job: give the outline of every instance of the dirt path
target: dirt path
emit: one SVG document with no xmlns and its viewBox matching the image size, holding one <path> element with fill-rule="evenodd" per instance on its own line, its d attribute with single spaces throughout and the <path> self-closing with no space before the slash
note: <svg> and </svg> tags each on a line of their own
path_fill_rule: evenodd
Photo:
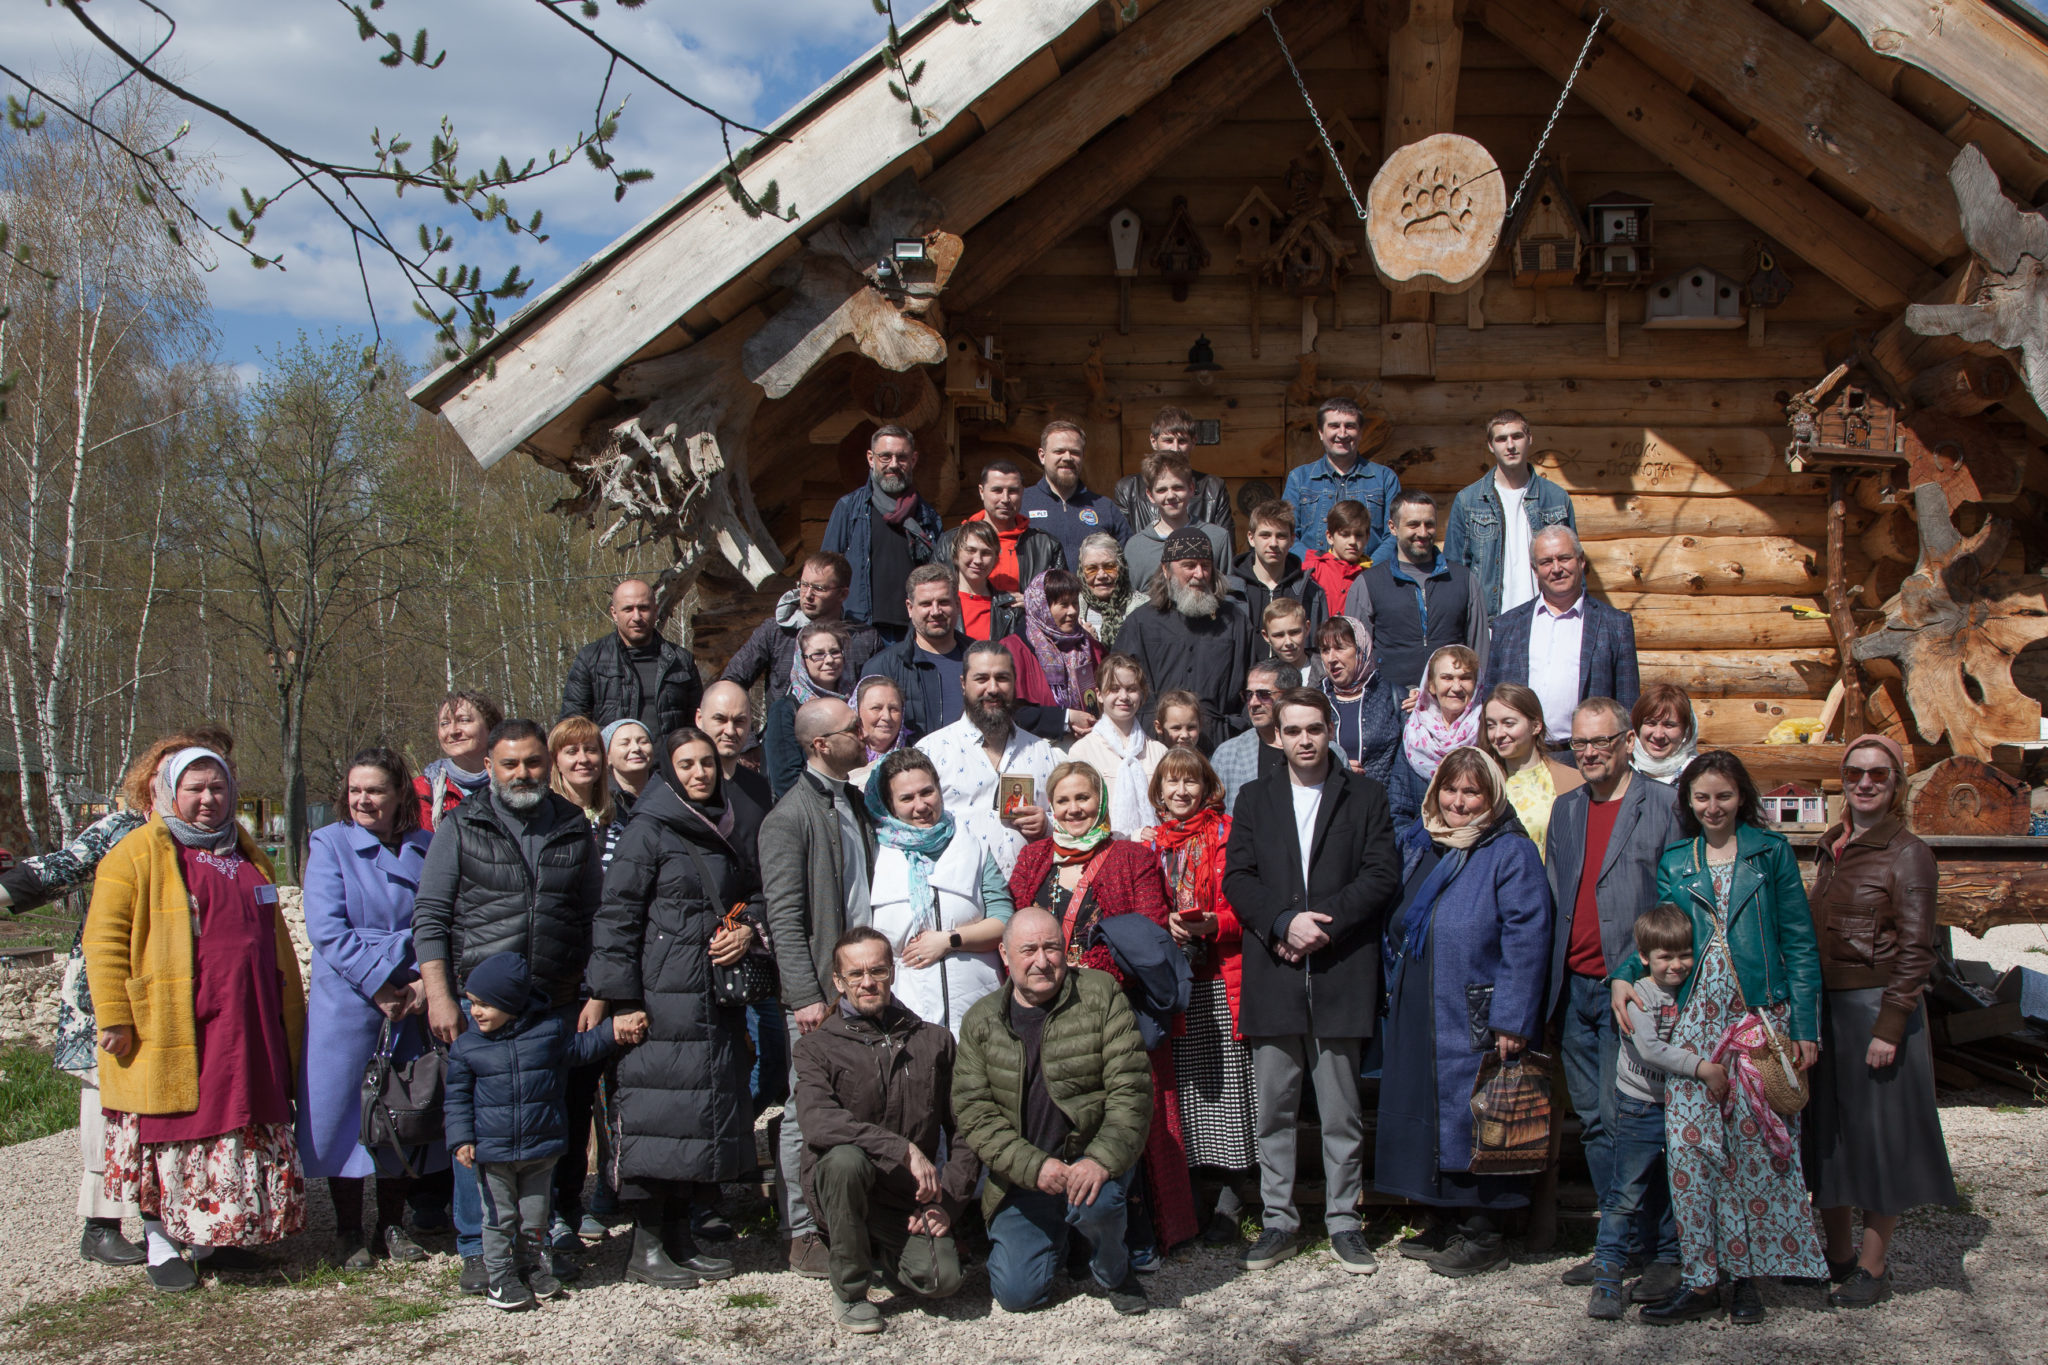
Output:
<svg viewBox="0 0 2048 1365">
<path fill-rule="evenodd" d="M 242 1362 L 269 1359 L 495 1365 L 665 1361 L 712 1362 L 908 1361 L 976 1365 L 1055 1361 L 1064 1365 L 1349 1365 L 1395 1360 L 1485 1365 L 1501 1362 L 1932 1361 L 1945 1365 L 2048 1360 L 2048 1109 L 1993 1109 L 1979 1096 L 1949 1101 L 1943 1117 L 1968 1207 L 1909 1215 L 1894 1256 L 1898 1298 L 1876 1311 L 1854 1315 L 1821 1309 L 1816 1291 L 1764 1287 L 1771 1314 L 1762 1327 L 1601 1325 L 1583 1317 L 1584 1292 L 1556 1285 L 1568 1255 L 1518 1258 L 1508 1269 L 1455 1284 L 1392 1255 L 1393 1219 L 1370 1229 L 1383 1251 L 1379 1274 L 1356 1280 L 1313 1251 L 1263 1275 L 1240 1275 L 1220 1251 L 1186 1250 L 1147 1283 L 1155 1310 L 1143 1319 L 1116 1319 L 1102 1302 L 1062 1291 L 1047 1311 L 1013 1316 L 991 1306 L 978 1264 L 961 1295 L 933 1310 L 885 1305 L 889 1331 L 877 1338 L 852 1337 L 830 1323 L 826 1286 L 777 1270 L 773 1227 L 746 1230 L 733 1253 L 743 1272 L 734 1280 L 675 1295 L 620 1282 L 625 1237 L 616 1235 L 587 1255 L 589 1271 L 571 1296 L 534 1313 L 503 1315 L 453 1292 L 456 1263 L 444 1239 L 426 1267 L 337 1275 L 310 1265 L 325 1236 L 325 1199 L 316 1197 L 317 1230 L 287 1246 L 270 1275 L 210 1278 L 201 1294 L 156 1296 L 139 1276 L 83 1263 L 71 1210 L 76 1178 L 75 1133 L 21 1145 L 0 1155 L 0 1244 L 9 1252 L 0 1280 L 0 1361 Z M 1587 1231 L 1582 1224 L 1567 1232 L 1582 1255 Z"/>
</svg>

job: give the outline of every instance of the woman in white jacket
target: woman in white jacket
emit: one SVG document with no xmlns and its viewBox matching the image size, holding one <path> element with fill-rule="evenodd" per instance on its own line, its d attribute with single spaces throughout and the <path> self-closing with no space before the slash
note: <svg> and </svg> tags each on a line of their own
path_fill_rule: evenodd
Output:
<svg viewBox="0 0 2048 1365">
<path fill-rule="evenodd" d="M 895 998 L 925 1021 L 946 1027 L 956 1035 L 968 1008 L 1000 985 L 1001 967 L 996 948 L 1014 908 L 1001 869 L 979 838 L 945 811 L 934 766 L 919 750 L 893 751 L 876 765 L 867 782 L 866 801 L 879 841 L 870 894 L 870 925 L 889 939 L 896 962 Z"/>
</svg>

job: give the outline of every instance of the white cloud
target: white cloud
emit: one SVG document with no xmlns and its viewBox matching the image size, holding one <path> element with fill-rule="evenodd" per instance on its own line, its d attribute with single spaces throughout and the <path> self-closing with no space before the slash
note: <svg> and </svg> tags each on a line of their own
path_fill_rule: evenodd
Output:
<svg viewBox="0 0 2048 1365">
<path fill-rule="evenodd" d="M 278 141 L 324 159 L 369 162 L 371 128 L 413 140 L 412 165 L 422 162 L 443 113 L 456 125 L 466 168 L 488 167 L 502 154 L 517 163 L 566 145 L 588 125 L 607 61 L 601 52 L 534 0 L 391 0 L 372 17 L 407 36 L 422 23 L 447 60 L 438 71 L 380 66 L 381 44 L 359 42 L 349 14 L 331 0 L 163 0 L 179 27 L 161 61 L 192 90 L 241 116 Z M 593 28 L 668 82 L 736 119 L 762 126 L 880 37 L 880 22 L 863 0 L 657 0 L 636 11 L 607 4 Z M 493 281 L 515 260 L 544 288 L 590 252 L 653 212 L 721 160 L 716 124 L 621 66 L 606 103 L 629 99 L 614 151 L 621 166 L 647 166 L 657 177 L 614 204 L 611 180 L 582 162 L 507 195 L 523 217 L 539 208 L 556 239 L 538 246 L 415 193 L 398 202 L 379 186 L 360 191 L 388 230 L 412 244 L 421 218 L 445 223 L 461 241 L 454 258 L 476 262 Z M 266 212 L 255 247 L 284 257 L 286 271 L 258 271 L 226 252 L 207 284 L 215 307 L 355 327 L 367 322 L 353 244 L 335 216 L 302 185 Z M 0 12 L 0 53 L 39 79 L 57 79 L 91 40 L 63 8 L 15 3 Z M 211 155 L 223 184 L 201 201 L 218 217 L 245 184 L 257 194 L 275 193 L 289 178 L 271 153 L 223 121 L 191 109 L 193 149 Z M 93 4 L 91 17 L 134 50 L 153 45 L 163 30 L 145 8 L 124 0 Z M 394 266 L 365 247 L 373 293 L 388 332 L 411 326 L 411 300 Z"/>
</svg>

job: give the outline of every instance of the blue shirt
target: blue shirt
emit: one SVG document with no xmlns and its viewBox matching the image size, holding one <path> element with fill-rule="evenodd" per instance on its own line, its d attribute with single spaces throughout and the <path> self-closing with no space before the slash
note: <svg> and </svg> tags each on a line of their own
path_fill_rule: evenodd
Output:
<svg viewBox="0 0 2048 1365">
<path fill-rule="evenodd" d="M 1080 543 L 1090 534 L 1106 532 L 1114 536 L 1120 546 L 1131 536 L 1131 529 L 1122 513 L 1110 498 L 1093 493 L 1083 484 L 1077 485 L 1073 497 L 1063 499 L 1044 478 L 1022 490 L 1021 509 L 1028 525 L 1053 535 L 1065 549 L 1067 565 L 1078 571 Z"/>
<path fill-rule="evenodd" d="M 1377 563 L 1394 552 L 1394 540 L 1386 528 L 1391 507 L 1401 491 L 1400 479 L 1390 468 L 1359 456 L 1348 473 L 1340 473 L 1325 455 L 1289 471 L 1282 495 L 1295 512 L 1299 545 L 1305 549 L 1328 552 L 1326 517 L 1339 501 L 1352 500 L 1364 504 L 1373 533 L 1366 556 Z"/>
</svg>

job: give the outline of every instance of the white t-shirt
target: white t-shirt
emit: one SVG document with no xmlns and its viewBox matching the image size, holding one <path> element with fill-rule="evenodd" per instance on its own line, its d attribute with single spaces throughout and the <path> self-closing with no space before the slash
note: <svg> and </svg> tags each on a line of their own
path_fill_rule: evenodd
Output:
<svg viewBox="0 0 2048 1365">
<path fill-rule="evenodd" d="M 1311 860 L 1312 843 L 1324 786 L 1321 782 L 1311 787 L 1297 784 L 1290 779 L 1289 783 L 1300 851 L 1305 891 Z"/>
<path fill-rule="evenodd" d="M 1535 598 L 1538 591 L 1531 562 L 1531 533 L 1524 507 L 1528 486 L 1517 489 L 1505 488 L 1496 477 L 1494 489 L 1501 502 L 1504 515 L 1502 553 L 1502 592 L 1500 610 L 1504 612 Z"/>
</svg>

